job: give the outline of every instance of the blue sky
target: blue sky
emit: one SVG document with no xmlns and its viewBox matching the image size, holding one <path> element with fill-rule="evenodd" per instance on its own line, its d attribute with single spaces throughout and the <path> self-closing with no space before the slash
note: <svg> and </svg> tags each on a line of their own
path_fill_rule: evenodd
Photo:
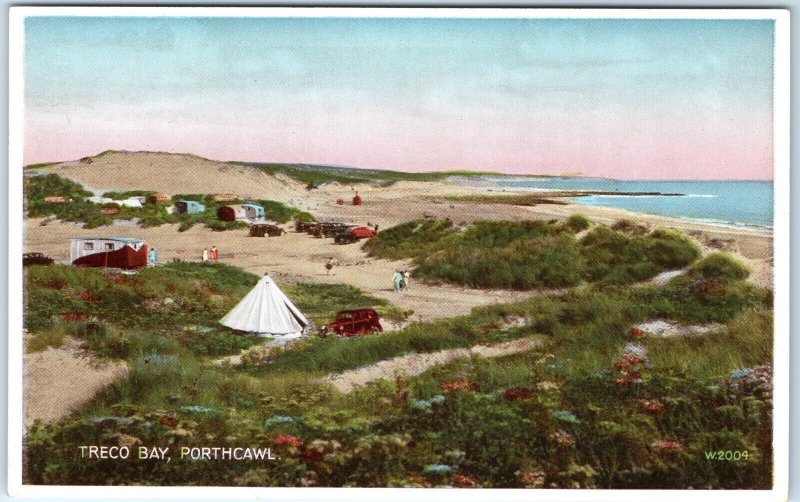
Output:
<svg viewBox="0 0 800 502">
<path fill-rule="evenodd" d="M 746 171 L 752 177 L 771 177 L 773 21 L 751 20 L 405 19 L 145 18 L 58 18 L 26 19 L 26 161 L 61 160 L 97 148 L 182 150 L 224 159 L 330 163 L 402 169 L 498 169 L 511 172 L 580 171 L 608 175 L 654 169 L 653 173 L 692 174 L 692 158 L 720 176 Z"/>
</svg>

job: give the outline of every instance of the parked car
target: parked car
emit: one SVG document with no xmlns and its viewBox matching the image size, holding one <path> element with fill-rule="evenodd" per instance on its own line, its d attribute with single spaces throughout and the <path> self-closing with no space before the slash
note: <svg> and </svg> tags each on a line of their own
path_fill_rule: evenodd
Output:
<svg viewBox="0 0 800 502">
<path fill-rule="evenodd" d="M 334 241 L 338 244 L 348 244 L 353 243 L 359 240 L 374 237 L 377 233 L 374 229 L 364 226 L 359 227 L 351 227 L 343 230 L 336 234 Z"/>
<path fill-rule="evenodd" d="M 23 253 L 23 268 L 31 265 L 51 265 L 55 262 L 53 259 L 45 256 L 39 252 L 32 252 L 28 253 Z"/>
<path fill-rule="evenodd" d="M 307 231 L 317 223 L 314 222 L 305 222 L 297 220 L 296 222 L 295 220 L 295 228 L 296 232 L 309 232 Z"/>
<path fill-rule="evenodd" d="M 324 223 L 321 223 L 310 233 L 316 237 L 322 237 L 326 238 L 335 237 L 339 233 L 345 229 L 353 227 L 354 225 L 348 223 L 338 222 L 328 222 Z"/>
<path fill-rule="evenodd" d="M 362 309 L 345 310 L 338 312 L 334 321 L 320 328 L 319 332 L 319 336 L 335 335 L 351 337 L 371 333 L 376 333 L 383 332 L 378 312 L 372 308 L 360 308 Z"/>
<path fill-rule="evenodd" d="M 249 236 L 252 237 L 263 237 L 267 236 L 271 237 L 276 236 L 280 236 L 286 233 L 286 231 L 276 225 L 270 224 L 255 224 L 250 227 Z"/>
</svg>

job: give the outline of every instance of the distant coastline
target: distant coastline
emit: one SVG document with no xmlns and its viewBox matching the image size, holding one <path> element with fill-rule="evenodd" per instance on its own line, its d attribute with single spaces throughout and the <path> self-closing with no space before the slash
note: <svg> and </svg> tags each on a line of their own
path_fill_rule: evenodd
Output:
<svg viewBox="0 0 800 502">
<path fill-rule="evenodd" d="M 772 231 L 772 181 L 742 180 L 618 180 L 606 178 L 568 178 L 557 176 L 536 179 L 512 177 L 485 176 L 477 179 L 464 177 L 450 180 L 459 185 L 480 188 L 501 195 L 537 194 L 543 198 L 566 198 L 579 205 L 615 208 L 638 213 L 670 217 L 727 228 L 753 230 L 759 232 Z"/>
</svg>

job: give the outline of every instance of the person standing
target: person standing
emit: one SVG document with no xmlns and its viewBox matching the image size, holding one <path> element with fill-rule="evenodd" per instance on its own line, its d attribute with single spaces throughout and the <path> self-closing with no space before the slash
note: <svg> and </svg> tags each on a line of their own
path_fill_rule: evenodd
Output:
<svg viewBox="0 0 800 502">
<path fill-rule="evenodd" d="M 335 275 L 335 272 L 333 272 L 334 267 L 336 263 L 335 259 L 333 257 L 329 257 L 325 265 L 327 275 Z"/>
<path fill-rule="evenodd" d="M 157 250 L 156 248 L 152 248 L 149 253 L 149 265 L 152 266 L 156 266 L 157 262 Z"/>
<path fill-rule="evenodd" d="M 403 283 L 404 289 L 408 290 L 410 285 L 410 280 L 411 276 L 410 271 L 407 270 L 403 272 Z"/>
<path fill-rule="evenodd" d="M 396 271 L 393 277 L 394 287 L 395 292 L 400 292 L 402 287 L 403 279 L 403 275 L 400 271 Z"/>
<path fill-rule="evenodd" d="M 219 257 L 219 252 L 216 246 L 212 246 L 211 250 L 210 251 L 210 257 L 212 262 L 217 262 Z"/>
<path fill-rule="evenodd" d="M 204 262 L 208 262 L 209 260 L 209 253 L 207 248 L 204 248 L 202 252 L 202 261 Z"/>
</svg>

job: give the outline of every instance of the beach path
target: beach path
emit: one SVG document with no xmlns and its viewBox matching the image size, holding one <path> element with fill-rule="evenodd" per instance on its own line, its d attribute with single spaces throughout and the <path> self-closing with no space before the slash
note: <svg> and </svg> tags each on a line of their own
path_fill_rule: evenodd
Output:
<svg viewBox="0 0 800 502">
<path fill-rule="evenodd" d="M 92 399 L 102 388 L 127 374 L 127 365 L 123 363 L 98 363 L 93 355 L 83 352 L 78 341 L 68 340 L 61 348 L 51 348 L 42 352 L 26 353 L 24 357 L 24 411 L 26 428 L 32 425 L 35 420 L 40 419 L 46 423 L 65 416 L 82 404 Z"/>
<path fill-rule="evenodd" d="M 380 379 L 415 376 L 434 366 L 446 364 L 458 359 L 478 356 L 490 358 L 503 356 L 535 349 L 542 343 L 542 338 L 523 338 L 492 345 L 478 345 L 468 348 L 449 349 L 431 353 L 418 353 L 405 355 L 382 361 L 374 364 L 337 374 L 329 375 L 319 380 L 324 383 L 331 383 L 339 392 L 348 393 L 359 387 Z"/>
</svg>

